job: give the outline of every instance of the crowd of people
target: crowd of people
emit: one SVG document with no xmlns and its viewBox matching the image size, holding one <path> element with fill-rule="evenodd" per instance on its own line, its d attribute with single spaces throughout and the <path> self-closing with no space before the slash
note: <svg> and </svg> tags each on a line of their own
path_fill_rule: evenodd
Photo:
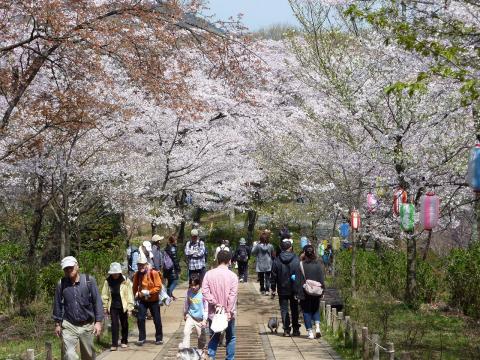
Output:
<svg viewBox="0 0 480 360">
<path fill-rule="evenodd" d="M 239 240 L 237 248 L 233 251 L 228 240 L 223 240 L 214 253 L 215 266 L 207 272 L 208 250 L 197 229 L 193 229 L 184 249 L 189 285 L 183 308 L 183 316 L 185 323 L 183 340 L 179 345 L 179 349 L 190 349 L 190 335 L 194 329 L 198 338 L 197 349 L 205 349 L 210 359 L 215 359 L 217 349 L 225 335 L 227 360 L 234 360 L 236 339 L 235 332 L 236 309 L 239 283 L 248 282 L 248 266 L 251 256 L 255 257 L 255 268 L 262 295 L 270 295 L 272 300 L 278 295 L 279 308 L 283 325 L 283 336 L 300 336 L 299 308 L 301 309 L 308 338 L 321 337 L 320 327 L 319 304 L 324 281 L 324 264 L 321 257 L 305 236 L 301 240 L 301 252 L 298 256 L 293 250 L 293 241 L 289 232 L 284 229 L 280 232 L 280 242 L 277 250 L 270 242 L 270 232 L 265 230 L 251 248 L 243 237 Z M 160 245 L 164 238 L 155 234 L 150 241 L 146 241 L 138 248 L 132 246 L 127 249 L 128 274 L 124 276 L 121 264 L 117 262 L 112 263 L 100 293 L 94 278 L 79 272 L 79 263 L 70 255 L 62 260 L 61 265 L 65 275 L 57 285 L 54 302 L 53 317 L 56 324 L 55 333 L 62 338 L 65 360 L 78 359 L 75 348 L 79 342 L 82 360 L 94 359 L 93 338 L 102 331 L 102 322 L 105 316 L 111 316 L 111 351 L 128 348 L 128 317 L 135 313 L 138 329 L 137 346 L 142 346 L 146 340 L 146 320 L 148 311 L 155 326 L 155 345 L 163 345 L 163 332 L 160 306 L 167 305 L 176 300 L 174 293 L 181 271 L 176 237 L 170 235 L 163 250 Z M 238 276 L 233 270 L 238 268 Z"/>
</svg>

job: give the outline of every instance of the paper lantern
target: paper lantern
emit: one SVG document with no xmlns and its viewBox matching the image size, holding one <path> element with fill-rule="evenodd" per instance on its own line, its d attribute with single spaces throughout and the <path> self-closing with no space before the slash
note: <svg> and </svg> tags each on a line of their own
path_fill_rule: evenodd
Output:
<svg viewBox="0 0 480 360">
<path fill-rule="evenodd" d="M 367 210 L 372 213 L 376 211 L 378 202 L 374 194 L 370 192 L 367 195 Z"/>
<path fill-rule="evenodd" d="M 343 238 L 347 238 L 349 237 L 350 227 L 348 223 L 344 222 L 339 227 L 339 232 L 341 237 Z"/>
<path fill-rule="evenodd" d="M 341 244 L 340 238 L 337 237 L 333 237 L 332 240 L 332 249 L 336 251 L 338 251 L 340 248 L 340 242 Z"/>
<path fill-rule="evenodd" d="M 395 191 L 394 195 L 393 206 L 393 213 L 398 216 L 400 213 L 400 205 L 402 204 L 406 204 L 407 202 L 407 192 L 401 188 L 400 188 Z"/>
<path fill-rule="evenodd" d="M 468 166 L 468 182 L 471 188 L 476 192 L 480 192 L 480 144 L 476 144 L 476 145 L 471 151 L 470 158 Z"/>
<path fill-rule="evenodd" d="M 400 207 L 400 225 L 402 230 L 406 232 L 411 232 L 414 230 L 415 220 L 415 206 L 412 204 L 401 204 Z"/>
<path fill-rule="evenodd" d="M 353 230 L 358 230 L 360 227 L 361 220 L 360 217 L 360 213 L 357 211 L 359 210 L 354 209 L 351 214 L 351 226 Z"/>
<path fill-rule="evenodd" d="M 421 197 L 420 202 L 420 219 L 422 227 L 426 230 L 431 230 L 437 226 L 439 217 L 440 201 L 439 197 L 432 192 L 428 192 L 423 196 Z"/>
</svg>

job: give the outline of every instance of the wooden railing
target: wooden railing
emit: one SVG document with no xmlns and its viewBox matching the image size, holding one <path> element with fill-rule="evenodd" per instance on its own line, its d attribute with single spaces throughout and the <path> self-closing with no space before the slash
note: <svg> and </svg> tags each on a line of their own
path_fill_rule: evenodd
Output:
<svg viewBox="0 0 480 360">
<path fill-rule="evenodd" d="M 386 354 L 388 360 L 410 360 L 410 353 L 402 353 L 400 357 L 396 357 L 394 343 L 390 342 L 382 345 L 378 334 L 372 334 L 370 337 L 368 327 L 358 325 L 348 316 L 344 316 L 344 312 L 337 312 L 337 308 L 332 308 L 331 305 L 327 305 L 325 301 L 321 301 L 320 304 L 322 319 L 328 330 L 332 332 L 334 337 L 344 340 L 343 346 L 348 349 L 349 348 L 358 354 L 359 350 L 363 360 L 380 360 L 380 353 L 382 352 Z"/>
</svg>

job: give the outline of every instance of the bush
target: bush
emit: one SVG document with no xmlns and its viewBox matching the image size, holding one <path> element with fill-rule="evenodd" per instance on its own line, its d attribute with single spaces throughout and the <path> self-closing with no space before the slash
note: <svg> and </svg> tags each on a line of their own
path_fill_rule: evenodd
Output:
<svg viewBox="0 0 480 360">
<path fill-rule="evenodd" d="M 60 265 L 56 262 L 54 262 L 41 269 L 39 273 L 39 288 L 43 291 L 47 298 L 53 298 L 55 291 L 56 286 L 58 282 L 64 274 L 60 267 Z"/>
<path fill-rule="evenodd" d="M 460 306 L 464 313 L 477 319 L 480 319 L 480 242 L 475 242 L 467 249 L 459 249 L 453 250 L 450 256 L 450 262 L 448 268 L 448 284 L 451 295 L 451 303 L 455 306 Z"/>
</svg>

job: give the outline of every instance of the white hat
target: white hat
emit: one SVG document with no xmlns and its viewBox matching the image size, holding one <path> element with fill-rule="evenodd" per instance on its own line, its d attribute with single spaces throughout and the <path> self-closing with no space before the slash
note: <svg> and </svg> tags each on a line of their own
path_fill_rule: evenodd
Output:
<svg viewBox="0 0 480 360">
<path fill-rule="evenodd" d="M 164 239 L 164 237 L 157 234 L 156 234 L 152 236 L 152 242 L 155 242 L 160 241 Z"/>
<path fill-rule="evenodd" d="M 121 274 L 122 272 L 121 264 L 117 262 L 114 262 L 110 264 L 110 268 L 108 272 L 108 274 Z"/>
<path fill-rule="evenodd" d="M 246 243 L 246 242 L 245 238 L 241 237 L 243 238 L 240 238 L 239 243 L 241 245 L 245 245 Z"/>
<path fill-rule="evenodd" d="M 73 266 L 79 263 L 77 261 L 73 256 L 68 256 L 64 258 L 63 258 L 61 262 L 61 266 L 63 270 L 64 269 L 67 267 Z"/>
<path fill-rule="evenodd" d="M 191 236 L 198 236 L 199 234 L 198 230 L 196 229 L 192 229 L 191 232 Z"/>
<path fill-rule="evenodd" d="M 141 244 L 146 248 L 147 251 L 151 252 L 152 250 L 152 246 L 150 241 L 145 241 Z"/>
<path fill-rule="evenodd" d="M 143 253 L 140 253 L 139 258 L 138 256 L 137 264 L 147 264 L 148 262 L 147 258 L 146 257 Z"/>
</svg>

